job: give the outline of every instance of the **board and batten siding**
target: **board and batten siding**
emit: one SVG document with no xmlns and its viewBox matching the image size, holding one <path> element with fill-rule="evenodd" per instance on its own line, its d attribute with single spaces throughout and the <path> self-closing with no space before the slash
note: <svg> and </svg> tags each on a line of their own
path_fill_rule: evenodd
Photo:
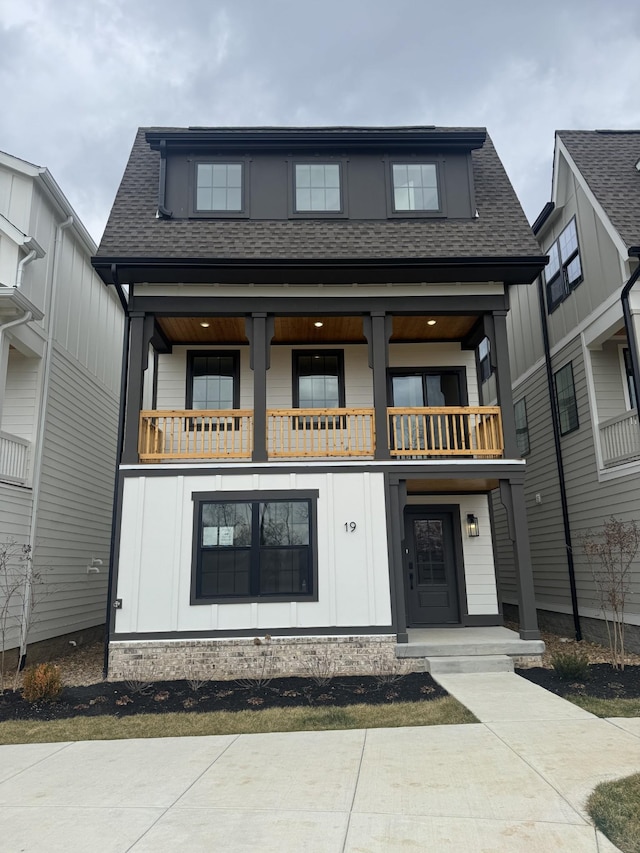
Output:
<svg viewBox="0 0 640 853">
<path fill-rule="evenodd" d="M 373 408 L 373 385 L 372 372 L 368 364 L 368 351 L 365 345 L 344 344 L 308 347 L 277 345 L 271 346 L 271 365 L 267 375 L 267 407 L 289 409 L 292 405 L 292 350 L 321 349 L 340 350 L 344 351 L 345 403 L 348 408 Z M 238 351 L 240 355 L 240 409 L 253 409 L 253 374 L 249 362 L 249 346 L 216 346 L 210 347 L 197 346 L 174 346 L 172 354 L 161 354 L 158 359 L 157 396 L 156 408 L 160 410 L 183 409 L 186 402 L 187 351 L 203 350 Z M 389 368 L 452 367 L 464 367 L 466 371 L 469 406 L 479 405 L 474 352 L 461 349 L 460 344 L 394 344 L 389 345 Z M 145 377 L 145 391 L 153 381 L 152 372 L 149 368 Z"/>
<path fill-rule="evenodd" d="M 193 477 L 137 477 L 125 478 L 119 548 L 117 596 L 122 599 L 122 608 L 116 612 L 115 629 L 117 633 L 230 630 L 284 628 L 387 626 L 391 621 L 384 482 L 382 473 L 340 473 L 216 475 Z M 317 490 L 318 562 L 318 602 L 262 602 L 190 606 L 193 523 L 194 515 L 193 493 L 204 492 L 285 490 L 294 498 L 296 490 Z M 355 521 L 356 532 L 345 533 L 345 522 Z"/>
</svg>

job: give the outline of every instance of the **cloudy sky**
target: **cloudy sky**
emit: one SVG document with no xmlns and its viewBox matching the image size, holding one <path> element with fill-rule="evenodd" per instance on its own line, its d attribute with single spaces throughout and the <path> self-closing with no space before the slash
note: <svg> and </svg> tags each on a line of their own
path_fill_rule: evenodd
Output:
<svg viewBox="0 0 640 853">
<path fill-rule="evenodd" d="M 446 0 L 228 0 L 0 0 L 0 83 L 4 103 L 0 119 L 0 149 L 49 168 L 94 238 L 99 240 L 138 125 L 376 125 L 421 124 L 487 126 L 531 222 L 549 198 L 554 129 L 640 127 L 640 4 L 635 0 Z"/>
</svg>

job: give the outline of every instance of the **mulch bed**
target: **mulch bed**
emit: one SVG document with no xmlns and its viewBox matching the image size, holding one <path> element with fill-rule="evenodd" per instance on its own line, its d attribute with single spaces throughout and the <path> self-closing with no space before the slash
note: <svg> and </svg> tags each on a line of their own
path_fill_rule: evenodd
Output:
<svg viewBox="0 0 640 853">
<path fill-rule="evenodd" d="M 19 691 L 7 691 L 0 696 L 0 721 L 13 720 L 44 721 L 80 716 L 96 716 L 107 715 L 122 717 L 148 713 L 260 710 L 277 707 L 337 707 L 356 704 L 389 704 L 401 702 L 429 701 L 446 696 L 446 692 L 427 673 L 415 673 L 396 677 L 335 677 L 325 684 L 317 684 L 313 679 L 296 677 L 272 679 L 269 683 L 212 681 L 199 685 L 183 681 L 154 682 L 150 685 L 139 682 L 102 682 L 86 686 L 65 687 L 56 702 L 26 703 Z"/>
<path fill-rule="evenodd" d="M 626 665 L 624 670 L 616 670 L 609 663 L 589 664 L 588 671 L 588 678 L 581 680 L 573 680 L 561 679 L 553 669 L 542 668 L 518 669 L 517 673 L 528 680 L 560 696 L 566 696 L 570 694 L 580 694 L 605 699 L 640 699 L 640 665 Z"/>
</svg>

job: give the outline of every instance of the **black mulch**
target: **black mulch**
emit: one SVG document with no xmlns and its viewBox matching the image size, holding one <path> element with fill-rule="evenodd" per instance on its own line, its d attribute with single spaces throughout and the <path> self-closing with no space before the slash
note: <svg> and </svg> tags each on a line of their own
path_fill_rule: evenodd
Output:
<svg viewBox="0 0 640 853">
<path fill-rule="evenodd" d="M 553 669 L 538 668 L 524 669 L 517 669 L 518 674 L 530 681 L 558 695 L 580 694 L 598 698 L 609 699 L 625 698 L 640 699 L 640 665 L 627 665 L 624 670 L 616 670 L 609 664 L 591 664 L 588 668 L 588 678 L 577 680 L 562 680 Z"/>
<path fill-rule="evenodd" d="M 64 688 L 56 702 L 27 703 L 19 692 L 7 691 L 0 696 L 0 720 L 50 720 L 81 716 L 110 715 L 120 717 L 149 713 L 260 710 L 276 707 L 337 707 L 355 704 L 390 704 L 400 702 L 428 701 L 448 695 L 427 673 L 413 673 L 397 678 L 373 677 L 344 677 L 331 679 L 329 683 L 320 685 L 308 678 L 276 678 L 268 683 L 213 681 L 198 685 L 183 681 L 154 682 L 150 686 L 139 682 L 101 682 L 88 686 Z"/>
</svg>

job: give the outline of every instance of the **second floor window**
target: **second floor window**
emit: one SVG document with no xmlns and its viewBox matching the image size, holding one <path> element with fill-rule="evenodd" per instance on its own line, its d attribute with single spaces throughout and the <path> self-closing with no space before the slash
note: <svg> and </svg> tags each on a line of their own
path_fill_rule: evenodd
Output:
<svg viewBox="0 0 640 853">
<path fill-rule="evenodd" d="M 316 352 L 310 351 L 293 351 L 293 403 L 294 407 L 304 409 L 315 408 L 326 409 L 341 408 L 345 406 L 344 383 L 344 367 L 342 351 L 331 351 L 321 350 Z"/>
<path fill-rule="evenodd" d="M 392 168 L 393 212 L 438 211 L 440 207 L 437 174 L 437 168 L 435 163 L 393 163 Z"/>
<path fill-rule="evenodd" d="M 544 272 L 546 284 L 547 303 L 548 311 L 552 312 L 580 283 L 583 279 L 575 217 L 561 233 L 559 237 L 548 250 L 549 262 Z"/>
<path fill-rule="evenodd" d="M 560 425 L 560 434 L 564 435 L 578 429 L 579 425 L 576 394 L 573 374 L 572 363 L 570 362 L 554 374 L 555 398 Z"/>
<path fill-rule="evenodd" d="M 196 212 L 220 212 L 240 213 L 243 209 L 243 163 L 197 163 L 196 168 Z"/>
<path fill-rule="evenodd" d="M 239 408 L 239 353 L 231 351 L 211 352 L 196 352 L 187 353 L 187 391 L 186 408 L 197 410 L 217 410 Z"/>
<path fill-rule="evenodd" d="M 299 213 L 310 212 L 321 212 L 338 213 L 342 210 L 340 178 L 340 165 L 336 163 L 316 164 L 305 164 L 297 163 L 295 167 L 295 211 Z"/>
</svg>

